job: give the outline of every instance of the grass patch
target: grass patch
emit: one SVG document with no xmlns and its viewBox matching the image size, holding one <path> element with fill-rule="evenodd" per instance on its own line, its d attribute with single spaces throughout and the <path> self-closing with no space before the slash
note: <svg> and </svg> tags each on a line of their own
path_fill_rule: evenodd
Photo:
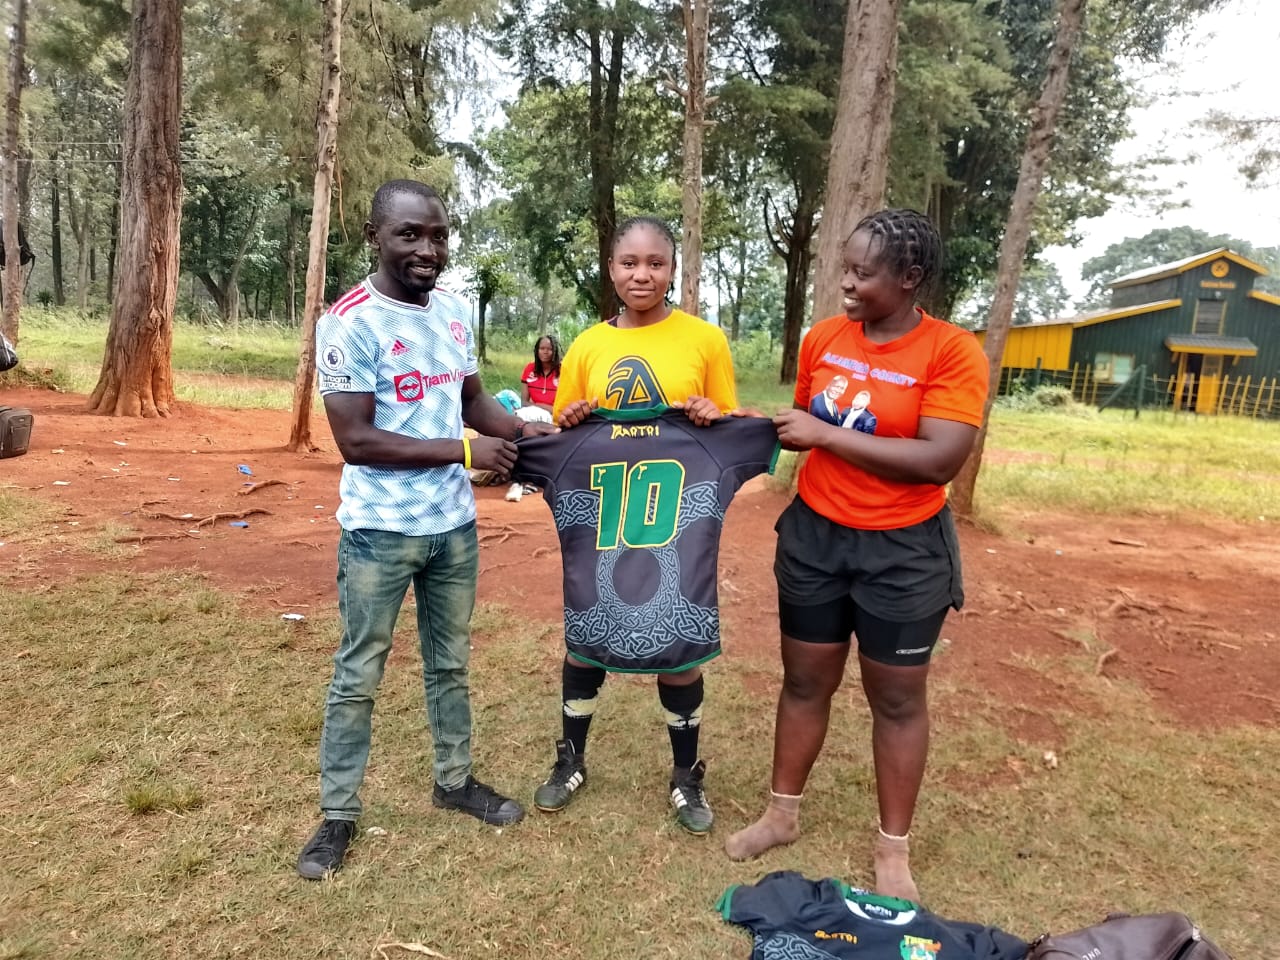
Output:
<svg viewBox="0 0 1280 960">
<path fill-rule="evenodd" d="M 0 485 L 0 540 L 16 542 L 26 542 L 40 535 L 45 525 L 61 516 L 63 511 L 52 503 L 18 493 L 13 486 Z"/>
<path fill-rule="evenodd" d="M 719 823 L 709 841 L 683 835 L 667 810 L 668 747 L 651 679 L 611 677 L 593 733 L 591 785 L 569 810 L 498 831 L 430 806 L 430 763 L 412 617 L 403 618 L 375 716 L 374 752 L 363 792 L 366 811 L 349 866 L 333 881 L 310 885 L 293 876 L 295 855 L 314 825 L 320 711 L 337 630 L 330 614 L 314 616 L 300 632 L 265 610 L 259 619 L 194 577 L 104 576 L 5 596 L 12 661 L 4 679 L 6 871 L 0 872 L 0 957 L 15 956 L 366 958 L 378 942 L 420 942 L 451 958 L 556 956 L 588 960 L 618 955 L 746 957 L 748 938 L 720 922 L 711 905 L 725 887 L 782 868 L 867 882 L 875 810 L 865 708 L 853 676 L 835 705 L 830 742 L 806 793 L 804 839 L 753 864 L 729 863 L 721 839 L 758 812 L 768 771 L 773 704 L 742 685 L 744 665 L 727 658 L 710 665 L 706 748 Z M 1038 746 L 1009 738 L 1001 704 L 944 676 L 936 685 L 937 735 L 917 826 L 916 873 L 934 910 L 998 924 L 1026 936 L 1095 921 L 1111 910 L 1185 909 L 1237 956 L 1261 956 L 1280 936 L 1280 924 L 1269 907 L 1280 873 L 1271 834 L 1280 815 L 1271 760 L 1280 748 L 1280 731 L 1245 727 L 1190 737 L 1154 713 L 1140 691 L 1094 675 L 1089 657 L 1023 664 L 1052 678 L 1071 695 L 1042 706 L 1065 737 L 1057 770 L 1041 766 Z M 557 723 L 560 648 L 554 634 L 497 605 L 478 611 L 473 673 L 477 774 L 527 800 L 551 759 Z"/>
<path fill-rule="evenodd" d="M 1150 410 L 1137 420 L 1121 411 L 1104 411 L 1094 419 L 1059 413 L 994 410 L 988 450 L 1000 451 L 985 460 L 977 492 L 982 505 L 998 509 L 1005 504 L 1119 515 L 1138 513 L 1163 516 L 1215 516 L 1251 522 L 1280 520 L 1280 424 L 1230 416 L 1202 417 Z"/>
</svg>

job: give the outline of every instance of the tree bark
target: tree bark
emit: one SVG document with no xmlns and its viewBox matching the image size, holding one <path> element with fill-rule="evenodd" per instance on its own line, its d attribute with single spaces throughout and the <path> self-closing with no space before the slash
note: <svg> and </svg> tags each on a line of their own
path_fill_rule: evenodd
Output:
<svg viewBox="0 0 1280 960">
<path fill-rule="evenodd" d="M 617 131 L 625 39 L 624 26 L 626 15 L 622 10 L 627 0 L 619 0 L 613 16 L 609 55 L 609 63 L 605 65 L 599 20 L 591 25 L 590 40 L 589 140 L 593 216 L 596 224 L 599 284 L 597 307 L 601 320 L 607 319 L 617 313 L 618 301 L 608 271 L 613 236 L 617 223 L 615 191 L 616 181 L 614 143 Z"/>
<path fill-rule="evenodd" d="M 124 97 L 121 180 L 120 285 L 113 307 L 101 374 L 89 401 L 89 410 L 107 415 L 152 417 L 169 415 L 174 398 L 171 362 L 173 317 L 179 273 L 182 184 L 179 144 L 182 86 L 182 0 L 134 0 L 130 39 L 131 61 Z"/>
<path fill-rule="evenodd" d="M 1004 349 L 1012 319 L 1015 297 L 1030 235 L 1035 206 L 1041 190 L 1055 135 L 1058 116 L 1067 93 L 1071 57 L 1082 27 L 1086 0 L 1060 0 L 1054 44 L 1049 52 L 1047 71 L 1041 94 L 1035 108 L 999 253 L 995 290 L 983 348 L 988 358 L 991 388 L 984 404 L 983 421 L 970 454 L 952 483 L 950 500 L 955 512 L 964 518 L 973 515 L 976 481 L 980 469 L 991 410 L 998 387 Z"/>
<path fill-rule="evenodd" d="M 297 322 L 296 285 L 297 275 L 297 241 L 298 213 L 296 205 L 296 185 L 291 177 L 288 188 L 288 193 L 284 256 L 285 270 L 284 294 L 285 300 L 285 316 L 288 326 L 293 327 Z"/>
<path fill-rule="evenodd" d="M 812 242 L 817 218 L 818 204 L 816 191 L 800 189 L 789 224 L 769 224 L 766 209 L 766 231 L 775 250 L 786 262 L 783 326 L 782 332 L 783 348 L 779 382 L 784 385 L 794 383 L 797 375 L 799 347 L 806 314 L 806 304 L 812 255 Z"/>
<path fill-rule="evenodd" d="M 882 207 L 887 175 L 892 113 L 895 91 L 899 12 L 902 0 L 849 0 L 845 29 L 841 78 L 828 162 L 826 201 L 818 236 L 815 263 L 813 320 L 818 320 L 840 313 L 843 243 L 859 218 Z"/>
<path fill-rule="evenodd" d="M 109 231 L 106 296 L 108 303 L 114 302 L 116 283 L 118 276 L 118 257 L 120 220 L 119 191 L 117 185 L 117 194 L 113 201 Z"/>
<path fill-rule="evenodd" d="M 292 426 L 288 449 L 295 452 L 316 450 L 311 438 L 310 425 L 316 367 L 315 332 L 322 308 L 325 282 L 327 241 L 333 179 L 337 153 L 338 111 L 341 86 L 341 36 L 342 0 L 321 0 L 323 8 L 321 80 L 317 109 L 316 167 L 313 188 L 313 199 L 299 357 L 294 386 Z"/>
<path fill-rule="evenodd" d="M 685 86 L 685 115 L 683 137 L 682 178 L 682 257 L 681 308 L 689 314 L 698 315 L 702 261 L 702 173 L 706 118 L 706 66 L 708 47 L 710 0 L 682 0 L 686 45 Z"/>
<path fill-rule="evenodd" d="M 477 311 L 478 315 L 477 328 L 477 360 L 482 363 L 486 361 L 487 357 L 486 326 L 486 317 L 490 299 L 489 295 L 481 294 L 477 299 Z"/>
<path fill-rule="evenodd" d="M 21 271 L 22 263 L 19 223 L 19 153 L 18 148 L 21 99 L 25 69 L 26 0 L 15 0 L 14 17 L 10 38 L 8 84 L 6 98 L 3 155 L 3 198 L 2 202 L 3 236 L 0 240 L 5 252 L 3 275 L 3 307 L 0 311 L 0 328 L 11 343 L 17 345 L 19 330 L 19 313 L 22 295 Z"/>
<path fill-rule="evenodd" d="M 54 304 L 62 307 L 65 303 L 65 290 L 61 236 L 61 220 L 60 197 L 61 191 L 58 174 L 58 158 L 56 152 L 51 158 L 51 236 L 50 255 L 52 275 Z"/>
</svg>

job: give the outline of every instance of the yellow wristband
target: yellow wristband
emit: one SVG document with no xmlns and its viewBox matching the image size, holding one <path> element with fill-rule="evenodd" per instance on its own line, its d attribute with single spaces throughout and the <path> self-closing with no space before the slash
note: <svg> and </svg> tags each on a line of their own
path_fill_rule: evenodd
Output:
<svg viewBox="0 0 1280 960">
<path fill-rule="evenodd" d="M 463 463 L 464 469 L 470 470 L 472 465 L 472 455 L 471 446 L 468 438 L 462 437 L 463 451 Z"/>
</svg>

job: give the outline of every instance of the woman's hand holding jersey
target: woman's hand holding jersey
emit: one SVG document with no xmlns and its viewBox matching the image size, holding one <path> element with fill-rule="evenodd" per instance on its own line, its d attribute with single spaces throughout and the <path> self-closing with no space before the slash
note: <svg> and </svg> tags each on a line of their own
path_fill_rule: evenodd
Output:
<svg viewBox="0 0 1280 960">
<path fill-rule="evenodd" d="M 584 399 L 571 402 L 562 410 L 557 422 L 560 427 L 566 429 L 571 428 L 585 421 L 599 405 L 598 398 L 589 401 Z"/>
<path fill-rule="evenodd" d="M 706 426 L 718 419 L 723 415 L 716 403 L 708 398 L 699 396 L 691 396 L 685 401 L 671 404 L 671 408 L 684 410 L 689 420 L 699 426 Z"/>
</svg>

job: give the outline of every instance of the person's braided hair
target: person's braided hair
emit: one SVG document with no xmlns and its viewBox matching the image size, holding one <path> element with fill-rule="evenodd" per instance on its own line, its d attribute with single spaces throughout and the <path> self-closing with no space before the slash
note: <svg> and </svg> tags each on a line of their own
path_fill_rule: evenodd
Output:
<svg viewBox="0 0 1280 960">
<path fill-rule="evenodd" d="M 916 289 L 917 299 L 926 296 L 938 278 L 942 267 L 943 247 L 940 235 L 935 225 L 926 215 L 912 209 L 901 208 L 883 210 L 864 217 L 851 234 L 863 229 L 879 240 L 878 259 L 893 269 L 898 276 L 902 276 L 912 267 L 918 267 L 922 274 Z"/>
<path fill-rule="evenodd" d="M 673 262 L 679 249 L 674 233 L 669 225 L 664 221 L 656 217 L 645 215 L 628 217 L 618 225 L 613 235 L 610 246 L 611 255 L 617 247 L 623 237 L 634 229 L 641 227 L 650 228 L 666 239 L 671 246 Z"/>
</svg>

